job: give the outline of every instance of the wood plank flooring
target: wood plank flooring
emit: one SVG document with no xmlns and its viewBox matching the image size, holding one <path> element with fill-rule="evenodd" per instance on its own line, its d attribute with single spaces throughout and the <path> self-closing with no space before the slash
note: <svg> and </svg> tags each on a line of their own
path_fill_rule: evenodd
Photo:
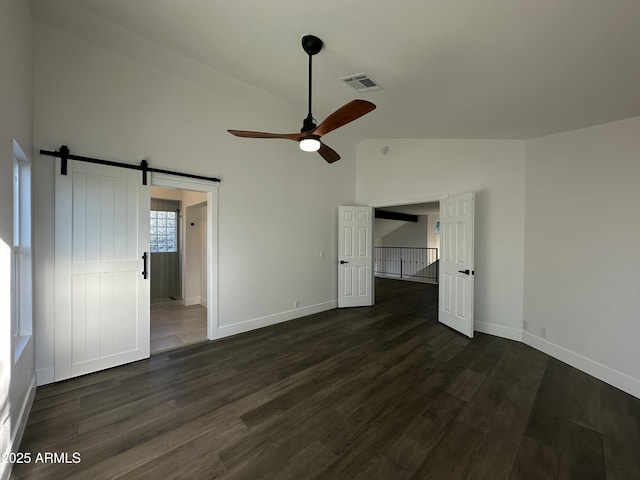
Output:
<svg viewBox="0 0 640 480">
<path fill-rule="evenodd" d="M 165 302 L 151 302 L 151 311 L 150 350 L 153 354 L 207 340 L 207 309 L 201 305 L 184 306 L 183 301 L 169 301 Z"/>
<path fill-rule="evenodd" d="M 35 457 L 39 452 L 78 453 L 81 460 L 78 464 L 36 463 L 15 466 L 12 479 L 306 479 L 537 479 L 640 479 L 640 401 L 523 344 L 482 334 L 470 341 L 436 322 L 437 286 L 383 279 L 376 280 L 377 305 L 373 307 L 330 311 L 225 339 L 155 355 L 152 359 L 39 388 L 20 449 Z"/>
</svg>

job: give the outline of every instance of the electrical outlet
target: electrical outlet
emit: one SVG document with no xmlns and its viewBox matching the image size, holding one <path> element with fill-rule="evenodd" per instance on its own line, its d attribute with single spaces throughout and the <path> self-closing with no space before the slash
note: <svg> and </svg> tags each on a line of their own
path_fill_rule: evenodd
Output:
<svg viewBox="0 0 640 480">
<path fill-rule="evenodd" d="M 524 330 L 528 330 L 528 323 L 527 321 L 523 321 L 523 328 Z"/>
<path fill-rule="evenodd" d="M 540 334 L 542 338 L 546 339 L 547 337 L 547 328 L 543 326 L 543 327 L 540 328 Z"/>
<path fill-rule="evenodd" d="M 299 300 L 294 300 L 293 304 L 293 308 L 295 309 L 299 308 Z"/>
</svg>

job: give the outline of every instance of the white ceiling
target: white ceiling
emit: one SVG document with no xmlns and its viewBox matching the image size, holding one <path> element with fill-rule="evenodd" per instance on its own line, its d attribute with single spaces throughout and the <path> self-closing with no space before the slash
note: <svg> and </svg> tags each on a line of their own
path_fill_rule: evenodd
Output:
<svg viewBox="0 0 640 480">
<path fill-rule="evenodd" d="M 529 138 L 640 115 L 640 0 L 320 0 L 33 0 L 35 16 L 45 21 L 71 6 L 100 17 L 231 76 L 258 87 L 300 108 L 300 117 L 293 122 L 291 131 L 298 131 L 307 110 L 307 57 L 299 43 L 304 34 L 315 34 L 325 41 L 325 49 L 314 57 L 314 115 L 319 120 L 352 98 L 363 98 L 378 104 L 378 109 L 349 126 L 360 135 L 371 138 Z M 357 94 L 337 78 L 364 71 L 385 88 L 379 91 Z"/>
</svg>

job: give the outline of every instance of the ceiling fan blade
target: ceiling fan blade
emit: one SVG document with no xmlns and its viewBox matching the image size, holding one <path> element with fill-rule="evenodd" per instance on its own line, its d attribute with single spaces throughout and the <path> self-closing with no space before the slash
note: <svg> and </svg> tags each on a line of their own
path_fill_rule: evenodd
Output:
<svg viewBox="0 0 640 480">
<path fill-rule="evenodd" d="M 288 139 L 298 141 L 305 135 L 301 133 L 283 134 L 260 132 L 238 130 L 228 130 L 229 133 L 238 137 L 251 138 L 265 138 Z"/>
<path fill-rule="evenodd" d="M 356 99 L 346 104 L 331 114 L 315 129 L 311 133 L 321 136 L 326 134 L 336 129 L 357 119 L 375 109 L 376 105 L 368 101 Z"/>
<path fill-rule="evenodd" d="M 334 150 L 330 147 L 321 142 L 320 148 L 318 152 L 325 160 L 328 163 L 333 163 L 341 158 L 339 154 Z"/>
</svg>

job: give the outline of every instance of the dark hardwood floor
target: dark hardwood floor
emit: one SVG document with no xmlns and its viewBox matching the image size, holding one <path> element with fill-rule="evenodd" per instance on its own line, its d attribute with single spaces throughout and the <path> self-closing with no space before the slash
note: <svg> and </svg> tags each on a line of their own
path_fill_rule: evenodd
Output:
<svg viewBox="0 0 640 480">
<path fill-rule="evenodd" d="M 479 334 L 471 341 L 436 322 L 437 286 L 378 279 L 376 307 L 330 311 L 225 339 L 159 354 L 148 360 L 39 388 L 20 451 L 30 453 L 33 460 L 43 452 L 67 453 L 72 464 L 35 463 L 16 465 L 12 478 L 47 479 L 303 479 L 592 479 L 640 479 L 640 401 L 521 343 Z"/>
</svg>

